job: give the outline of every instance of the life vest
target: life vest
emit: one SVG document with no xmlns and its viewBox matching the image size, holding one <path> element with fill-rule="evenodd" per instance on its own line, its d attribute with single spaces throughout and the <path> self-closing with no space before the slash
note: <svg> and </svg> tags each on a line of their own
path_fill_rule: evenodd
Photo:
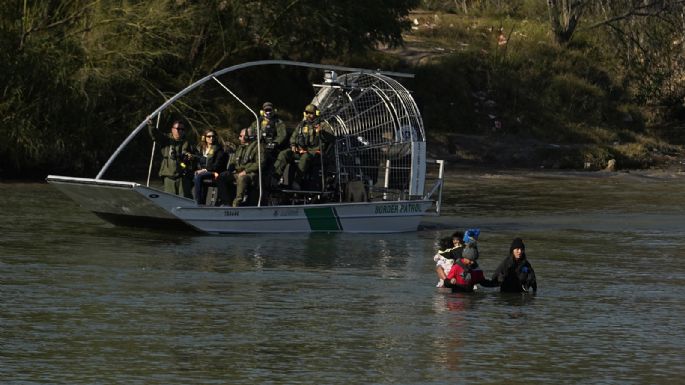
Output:
<svg viewBox="0 0 685 385">
<path fill-rule="evenodd" d="M 456 278 L 456 284 L 462 286 L 470 287 L 484 280 L 484 275 L 483 271 L 477 268 L 466 271 L 460 263 L 456 262 L 452 267 L 448 275 L 447 274 L 447 279 Z"/>
<path fill-rule="evenodd" d="M 272 121 L 268 119 L 264 118 L 263 118 L 261 122 L 262 136 L 266 139 L 268 143 L 272 143 L 275 138 L 276 138 L 276 131 L 275 124 L 272 124 Z"/>
<path fill-rule="evenodd" d="M 320 135 L 316 130 L 321 128 L 321 124 L 318 120 L 312 121 L 305 121 L 307 120 L 301 122 L 300 126 L 298 128 L 298 132 L 296 142 L 297 146 L 306 149 L 312 148 L 316 148 L 320 146 Z"/>
</svg>

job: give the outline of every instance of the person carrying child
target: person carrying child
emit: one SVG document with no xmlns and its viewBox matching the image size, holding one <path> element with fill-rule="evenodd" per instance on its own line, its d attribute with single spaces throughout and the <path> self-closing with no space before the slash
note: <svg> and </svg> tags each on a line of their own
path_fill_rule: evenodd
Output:
<svg viewBox="0 0 685 385">
<path fill-rule="evenodd" d="M 440 248 L 433 258 L 436 263 L 436 273 L 439 279 L 436 287 L 440 288 L 444 286 L 444 282 L 454 262 L 454 259 L 451 255 L 451 251 L 455 248 L 454 244 L 453 237 L 446 237 L 441 239 L 440 244 Z M 461 242 L 461 237 L 457 239 L 457 243 Z"/>
<path fill-rule="evenodd" d="M 473 292 L 477 284 L 487 287 L 493 287 L 498 286 L 498 283 L 486 279 L 482 270 L 477 265 L 476 260 L 478 257 L 478 252 L 475 240 L 471 239 L 466 245 L 463 250 L 461 258 L 455 261 L 444 281 L 444 287 L 452 288 L 452 292 Z"/>
<path fill-rule="evenodd" d="M 465 241 L 472 242 L 476 241 L 480 233 L 479 229 L 468 229 L 466 232 L 456 231 L 452 234 L 451 238 L 443 238 L 441 241 L 440 250 L 435 254 L 434 259 L 436 263 L 436 273 L 439 279 L 436 287 L 444 287 L 444 282 L 455 261 L 461 258 L 465 243 Z M 475 258 L 478 259 L 477 245 L 476 250 Z M 477 263 L 473 266 L 477 268 Z"/>
</svg>

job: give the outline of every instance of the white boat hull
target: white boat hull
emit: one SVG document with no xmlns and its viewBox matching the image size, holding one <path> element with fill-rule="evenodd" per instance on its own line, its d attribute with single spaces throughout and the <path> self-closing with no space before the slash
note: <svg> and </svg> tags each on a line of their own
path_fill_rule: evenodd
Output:
<svg viewBox="0 0 685 385">
<path fill-rule="evenodd" d="M 420 111 L 410 92 L 392 77 L 414 77 L 408 74 L 280 60 L 265 60 L 239 64 L 216 71 L 194 82 L 163 103 L 142 121 L 115 150 L 94 179 L 50 176 L 46 180 L 87 210 L 114 224 L 150 227 L 172 227 L 189 228 L 208 233 L 344 232 L 369 233 L 409 232 L 417 230 L 422 218 L 431 208 L 438 216 L 440 211 L 444 161 L 434 161 L 439 167 L 438 176 L 429 192 L 425 193 L 427 170 L 425 134 Z M 290 205 L 234 208 L 199 206 L 192 200 L 171 194 L 133 182 L 101 179 L 114 161 L 137 135 L 156 120 L 155 128 L 160 129 L 161 121 L 183 112 L 187 104 L 178 100 L 204 85 L 219 86 L 225 90 L 255 118 L 257 148 L 263 148 L 260 118 L 252 109 L 219 79 L 236 71 L 257 66 L 288 66 L 302 69 L 323 71 L 324 84 L 312 84 L 318 90 L 311 103 L 318 107 L 316 125 L 325 123 L 325 130 L 335 138 L 325 152 L 335 156 L 320 156 L 319 175 L 313 168 L 311 176 L 321 175 L 321 181 L 311 188 L 327 192 L 281 191 L 268 197 L 279 201 L 286 200 Z M 148 169 L 148 182 L 151 176 L 158 142 L 153 142 Z M 337 197 L 340 201 L 332 203 L 319 203 L 322 196 Z M 259 182 L 265 180 L 269 170 L 258 167 Z M 265 201 L 264 188 L 260 183 L 258 200 Z M 201 97 L 215 98 L 213 90 L 209 95 L 197 94 Z M 169 116 L 168 109 L 176 110 Z"/>
<path fill-rule="evenodd" d="M 85 209 L 114 224 L 156 227 L 190 227 L 202 232 L 214 234 L 237 233 L 334 232 L 369 233 L 383 233 L 416 231 L 422 218 L 435 202 L 428 200 L 411 200 L 350 203 L 338 203 L 252 207 L 220 207 L 198 206 L 194 201 L 135 183 L 129 182 L 55 176 L 48 176 L 47 181 L 53 185 Z"/>
</svg>

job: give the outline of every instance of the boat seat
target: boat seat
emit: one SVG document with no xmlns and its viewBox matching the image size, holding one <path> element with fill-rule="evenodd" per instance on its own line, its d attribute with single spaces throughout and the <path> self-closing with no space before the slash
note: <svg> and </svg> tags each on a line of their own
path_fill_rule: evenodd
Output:
<svg viewBox="0 0 685 385">
<path fill-rule="evenodd" d="M 349 181 L 345 187 L 345 191 L 344 196 L 346 202 L 368 202 L 369 200 L 368 192 L 365 185 L 363 181 L 357 180 L 357 181 Z"/>
<path fill-rule="evenodd" d="M 205 205 L 208 206 L 216 206 L 218 202 L 218 189 L 216 183 L 214 179 L 202 179 L 202 183 L 205 187 L 206 194 Z"/>
<path fill-rule="evenodd" d="M 207 186 L 207 191 L 205 203 L 206 206 L 216 206 L 218 202 L 218 189 L 215 184 L 213 184 L 208 187 Z"/>
</svg>

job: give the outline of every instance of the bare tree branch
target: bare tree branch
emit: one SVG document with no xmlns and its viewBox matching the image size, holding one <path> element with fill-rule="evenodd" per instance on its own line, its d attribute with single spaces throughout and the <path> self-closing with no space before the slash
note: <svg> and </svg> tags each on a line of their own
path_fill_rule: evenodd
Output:
<svg viewBox="0 0 685 385">
<path fill-rule="evenodd" d="M 645 10 L 652 8 L 657 5 L 663 4 L 663 1 L 653 1 L 655 2 L 632 8 L 621 14 L 593 24 L 584 28 L 586 30 L 592 29 L 607 25 L 636 16 L 643 17 L 657 16 L 669 11 L 665 6 L 660 7 L 658 10 L 650 12 Z M 685 0 L 679 0 L 669 5 L 674 5 L 685 4 Z"/>
</svg>

